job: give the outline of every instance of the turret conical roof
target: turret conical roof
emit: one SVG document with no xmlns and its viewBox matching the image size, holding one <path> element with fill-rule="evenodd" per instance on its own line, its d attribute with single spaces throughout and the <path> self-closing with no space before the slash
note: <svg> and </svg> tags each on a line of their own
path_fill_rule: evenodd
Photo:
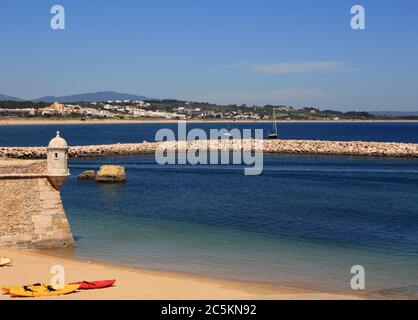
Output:
<svg viewBox="0 0 418 320">
<path fill-rule="evenodd" d="M 64 139 L 60 136 L 60 132 L 58 130 L 57 132 L 57 136 L 51 140 L 48 146 L 48 148 L 59 149 L 68 149 L 68 145 L 65 139 Z"/>
</svg>

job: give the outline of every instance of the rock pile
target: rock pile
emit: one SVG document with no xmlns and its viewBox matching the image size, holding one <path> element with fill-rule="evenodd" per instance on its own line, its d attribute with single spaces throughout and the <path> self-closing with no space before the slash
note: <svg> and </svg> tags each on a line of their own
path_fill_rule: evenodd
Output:
<svg viewBox="0 0 418 320">
<path fill-rule="evenodd" d="M 116 183 L 125 182 L 126 180 L 125 168 L 121 166 L 111 165 L 103 165 L 97 173 L 96 178 L 95 176 L 95 181 L 100 182 L 112 183 Z"/>
<path fill-rule="evenodd" d="M 201 146 L 209 145 L 208 150 L 212 147 L 216 150 L 241 150 L 244 144 L 249 144 L 253 150 L 260 145 L 266 153 L 297 154 L 336 155 L 363 156 L 394 157 L 418 157 L 418 144 L 396 143 L 366 142 L 349 142 L 327 141 L 301 140 L 252 140 L 232 141 L 222 140 L 220 141 L 199 141 L 183 143 L 171 142 L 166 142 L 165 147 L 170 150 L 186 150 L 195 149 Z M 97 145 L 71 147 L 69 151 L 70 157 L 77 158 L 91 158 L 124 156 L 151 154 L 155 153 L 158 147 L 162 146 L 162 142 L 155 143 L 143 142 L 145 143 L 131 144 Z M 0 157 L 16 158 L 23 159 L 41 159 L 46 158 L 46 148 L 38 147 L 15 147 L 11 148 L 7 147 L 0 147 Z"/>
<path fill-rule="evenodd" d="M 85 171 L 78 176 L 78 180 L 89 180 L 99 182 L 115 183 L 126 182 L 126 177 L 125 168 L 121 166 L 111 165 L 103 165 L 97 173 L 93 170 L 89 170 Z"/>
<path fill-rule="evenodd" d="M 96 178 L 96 171 L 92 170 L 87 170 L 80 174 L 78 177 L 79 180 L 95 180 Z"/>
</svg>

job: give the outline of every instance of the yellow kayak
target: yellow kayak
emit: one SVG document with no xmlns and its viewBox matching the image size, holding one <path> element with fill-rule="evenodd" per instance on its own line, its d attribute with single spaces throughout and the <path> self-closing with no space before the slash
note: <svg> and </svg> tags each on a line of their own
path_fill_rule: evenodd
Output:
<svg viewBox="0 0 418 320">
<path fill-rule="evenodd" d="M 47 284 L 43 284 L 37 283 L 38 284 L 34 284 L 25 286 L 1 286 L 0 288 L 4 293 L 8 294 L 12 289 L 17 290 L 27 287 L 29 290 L 41 291 L 39 290 L 45 290 L 43 289 L 48 287 L 48 285 Z"/>
<path fill-rule="evenodd" d="M 73 293 L 78 290 L 80 285 L 67 285 L 61 289 L 55 289 L 51 286 L 47 285 L 31 285 L 33 286 L 10 287 L 5 287 L 1 288 L 5 291 L 8 290 L 8 294 L 13 297 L 42 297 L 55 296 L 64 295 L 68 294 Z"/>
<path fill-rule="evenodd" d="M 9 293 L 9 291 L 14 287 L 1 286 L 3 287 L 0 287 L 1 290 L 5 293 Z"/>
<path fill-rule="evenodd" d="M 9 265 L 13 263 L 13 260 L 9 258 L 2 258 L 4 257 L 0 258 L 0 267 L 4 267 Z"/>
</svg>

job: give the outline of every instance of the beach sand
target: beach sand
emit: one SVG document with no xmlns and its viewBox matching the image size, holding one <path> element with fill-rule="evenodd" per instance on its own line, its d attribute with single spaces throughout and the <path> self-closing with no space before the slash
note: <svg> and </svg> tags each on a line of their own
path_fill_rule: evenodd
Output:
<svg viewBox="0 0 418 320">
<path fill-rule="evenodd" d="M 0 255 L 12 258 L 14 262 L 12 266 L 0 268 L 0 285 L 19 285 L 37 283 L 49 283 L 53 275 L 49 273 L 52 266 L 59 265 L 65 268 L 66 282 L 117 279 L 116 287 L 106 289 L 89 291 L 82 291 L 66 296 L 47 298 L 55 300 L 199 300 L 203 299 L 210 300 L 257 300 L 261 299 L 272 300 L 283 300 L 287 299 L 312 300 L 359 299 L 355 296 L 316 292 L 311 290 L 261 284 L 249 282 L 234 281 L 200 276 L 183 273 L 143 270 L 103 264 L 52 256 L 36 251 L 8 249 L 0 248 Z M 0 295 L 0 300 L 13 299 L 6 295 Z"/>
</svg>

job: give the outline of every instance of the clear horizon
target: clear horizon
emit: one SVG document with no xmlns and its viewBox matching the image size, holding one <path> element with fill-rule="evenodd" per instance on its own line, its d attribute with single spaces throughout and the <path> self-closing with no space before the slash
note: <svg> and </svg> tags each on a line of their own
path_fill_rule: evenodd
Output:
<svg viewBox="0 0 418 320">
<path fill-rule="evenodd" d="M 0 82 L 0 94 L 30 99 L 46 96 L 63 96 L 109 90 L 155 98 L 213 102 L 218 104 L 287 105 L 346 111 L 418 111 L 418 92 L 415 87 L 418 82 L 418 3 L 414 1 L 388 1 L 364 0 L 358 2 L 321 0 L 315 2 L 298 0 L 273 1 L 267 0 L 260 2 L 231 0 L 227 2 L 216 0 L 203 3 L 187 0 L 172 2 L 162 0 L 153 2 L 125 1 L 123 5 L 95 0 L 87 2 L 75 0 L 48 1 L 6 0 L 0 4 L 0 27 L 3 31 L 2 37 L 0 67 L 2 78 Z M 351 15 L 350 10 L 354 4 L 364 5 L 366 12 L 366 30 L 352 30 L 350 26 Z M 66 26 L 65 30 L 50 29 L 51 7 L 56 4 L 64 6 Z"/>
</svg>

